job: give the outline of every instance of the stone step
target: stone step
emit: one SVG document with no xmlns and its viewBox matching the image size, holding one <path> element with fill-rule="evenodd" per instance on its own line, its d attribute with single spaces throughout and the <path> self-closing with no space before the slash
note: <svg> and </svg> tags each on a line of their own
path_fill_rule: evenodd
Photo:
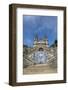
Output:
<svg viewBox="0 0 68 90">
<path fill-rule="evenodd" d="M 26 68 L 24 68 L 23 73 L 26 74 L 38 74 L 41 73 L 39 74 L 46 73 L 56 73 L 57 71 L 57 69 L 55 68 L 51 68 L 49 65 L 45 64 L 40 64 L 36 65 L 29 66 Z"/>
</svg>

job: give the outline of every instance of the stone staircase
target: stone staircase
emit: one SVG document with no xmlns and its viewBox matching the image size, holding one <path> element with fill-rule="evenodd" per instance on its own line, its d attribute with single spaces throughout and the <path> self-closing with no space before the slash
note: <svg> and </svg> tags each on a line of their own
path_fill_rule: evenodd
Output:
<svg viewBox="0 0 68 90">
<path fill-rule="evenodd" d="M 23 64 L 24 66 L 22 67 L 28 67 L 26 66 L 34 65 L 35 62 L 27 57 L 28 56 L 24 56 Z"/>
<path fill-rule="evenodd" d="M 57 68 L 52 68 L 47 64 L 38 64 L 29 66 L 28 67 L 23 69 L 23 73 L 24 75 L 29 74 L 43 74 L 52 73 L 56 73 L 57 72 Z"/>
</svg>

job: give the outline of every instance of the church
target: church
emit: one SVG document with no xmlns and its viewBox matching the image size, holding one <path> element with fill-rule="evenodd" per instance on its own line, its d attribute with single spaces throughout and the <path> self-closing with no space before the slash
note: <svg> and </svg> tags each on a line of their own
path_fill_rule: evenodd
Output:
<svg viewBox="0 0 68 90">
<path fill-rule="evenodd" d="M 33 46 L 34 47 L 28 47 L 24 45 L 23 48 L 23 64 L 24 68 L 30 66 L 30 65 L 43 64 L 47 64 L 51 65 L 52 63 L 52 67 L 57 67 L 57 47 L 54 43 L 50 48 L 48 43 L 48 39 L 49 38 L 45 37 L 39 40 L 38 35 L 35 35 Z"/>
</svg>

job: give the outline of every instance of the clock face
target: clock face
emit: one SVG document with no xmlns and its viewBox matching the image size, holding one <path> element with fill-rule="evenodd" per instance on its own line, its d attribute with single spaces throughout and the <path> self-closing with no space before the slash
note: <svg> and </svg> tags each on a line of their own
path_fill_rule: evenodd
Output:
<svg viewBox="0 0 68 90">
<path fill-rule="evenodd" d="M 36 63 L 41 63 L 39 64 L 44 63 L 42 64 L 46 63 L 47 59 L 47 53 L 43 51 L 38 51 L 34 53 L 34 61 L 35 59 Z"/>
</svg>

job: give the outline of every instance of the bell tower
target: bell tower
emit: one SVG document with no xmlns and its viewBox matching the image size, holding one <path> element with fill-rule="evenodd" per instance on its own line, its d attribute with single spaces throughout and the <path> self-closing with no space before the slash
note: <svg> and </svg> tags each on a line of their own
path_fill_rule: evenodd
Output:
<svg viewBox="0 0 68 90">
<path fill-rule="evenodd" d="M 38 46 L 37 45 L 38 40 L 38 36 L 39 35 L 35 34 L 34 43 L 34 47 Z"/>
<path fill-rule="evenodd" d="M 48 40 L 46 34 L 43 39 L 44 43 L 45 41 L 45 46 L 48 47 Z"/>
</svg>

